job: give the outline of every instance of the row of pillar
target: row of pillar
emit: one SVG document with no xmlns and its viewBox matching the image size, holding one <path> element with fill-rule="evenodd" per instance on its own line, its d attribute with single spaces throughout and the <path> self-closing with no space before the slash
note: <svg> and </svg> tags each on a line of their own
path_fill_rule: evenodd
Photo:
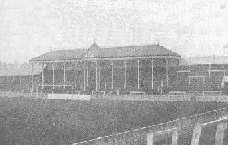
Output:
<svg viewBox="0 0 228 145">
<path fill-rule="evenodd" d="M 215 136 L 215 145 L 224 145 L 223 143 L 224 137 L 224 133 L 227 128 L 227 121 L 225 122 L 220 122 L 217 124 L 217 128 Z M 191 143 L 191 145 L 199 145 L 199 144 L 201 133 L 202 128 L 204 125 L 197 123 L 195 127 L 194 127 Z M 178 145 L 178 133 L 177 129 L 167 132 L 172 134 L 172 145 Z M 154 145 L 154 137 L 156 136 L 156 132 L 154 133 L 148 133 L 147 136 L 147 145 Z M 164 133 L 168 133 L 166 132 L 164 131 Z"/>
<path fill-rule="evenodd" d="M 215 145 L 223 145 L 224 135 L 224 133 L 227 128 L 227 121 L 225 122 L 221 122 L 217 124 L 217 128 L 215 136 Z M 196 124 L 195 129 L 194 127 L 193 134 L 191 144 L 192 145 L 199 145 L 200 135 L 201 137 L 201 132 L 203 125 L 199 124 Z"/>
<path fill-rule="evenodd" d="M 88 85 L 88 77 L 89 75 L 88 68 L 89 70 L 88 63 L 87 61 L 87 68 L 83 67 L 83 74 L 84 78 L 83 83 L 84 81 L 84 88 L 83 86 L 84 92 L 86 89 L 86 84 Z M 99 85 L 100 84 L 98 78 L 100 78 L 100 72 L 97 71 L 101 69 L 98 69 L 98 61 L 96 61 L 96 77 L 95 88 L 97 92 L 99 88 L 98 84 Z M 137 88 L 140 89 L 140 61 L 138 58 L 137 63 Z M 153 90 L 154 86 L 154 81 L 153 83 L 154 77 L 154 62 L 152 58 L 151 63 L 151 83 L 151 87 Z M 111 61 L 111 88 L 114 89 L 114 61 Z M 124 87 L 126 90 L 127 86 L 127 63 L 128 62 L 124 61 Z M 52 87 L 54 90 L 55 86 L 55 71 L 54 62 L 51 67 L 52 67 Z M 66 65 L 64 62 L 63 71 L 63 84 L 64 82 L 63 86 L 65 89 L 66 85 Z M 42 81 L 41 86 L 43 90 L 44 88 L 44 80 L 45 82 L 44 73 L 44 65 L 42 65 L 41 80 Z M 167 87 L 169 83 L 168 68 L 168 60 L 166 60 L 166 81 Z M 34 83 L 34 77 L 32 74 L 32 89 L 33 91 Z M 32 72 L 34 68 L 32 63 Z M 87 79 L 85 79 L 86 77 Z"/>
</svg>

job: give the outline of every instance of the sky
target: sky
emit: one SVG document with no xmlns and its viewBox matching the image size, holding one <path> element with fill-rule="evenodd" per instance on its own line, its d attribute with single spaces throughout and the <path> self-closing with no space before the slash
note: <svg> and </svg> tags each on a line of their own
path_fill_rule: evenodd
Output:
<svg viewBox="0 0 228 145">
<path fill-rule="evenodd" d="M 21 63 L 26 62 L 33 57 L 39 56 L 45 52 L 62 49 L 70 49 L 87 48 L 95 41 L 100 47 L 131 45 L 139 45 L 159 43 L 164 46 L 186 57 L 195 56 L 222 55 L 228 55 L 228 47 L 225 49 L 228 44 L 228 0 L 19 0 L 0 0 L 0 61 Z"/>
</svg>

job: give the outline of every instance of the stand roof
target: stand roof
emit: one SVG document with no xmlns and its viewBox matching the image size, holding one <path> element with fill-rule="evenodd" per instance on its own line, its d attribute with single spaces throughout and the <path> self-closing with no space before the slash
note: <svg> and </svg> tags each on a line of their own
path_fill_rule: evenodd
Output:
<svg viewBox="0 0 228 145">
<path fill-rule="evenodd" d="M 136 57 L 152 57 L 156 56 L 167 57 L 165 56 L 181 57 L 180 55 L 158 44 L 154 45 L 131 46 L 112 47 L 106 48 L 102 48 L 100 47 L 95 43 L 92 45 L 87 49 L 80 49 L 62 50 L 52 51 L 31 59 L 30 62 L 37 62 L 54 61 L 58 61 L 62 60 L 63 61 L 67 61 L 85 59 L 89 59 L 93 58 L 97 59 L 102 58 L 115 58 Z"/>
</svg>

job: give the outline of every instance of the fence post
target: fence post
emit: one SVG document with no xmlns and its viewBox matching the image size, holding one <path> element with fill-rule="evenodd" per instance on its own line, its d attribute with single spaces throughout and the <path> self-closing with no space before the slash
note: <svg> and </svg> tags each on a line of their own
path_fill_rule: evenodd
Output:
<svg viewBox="0 0 228 145">
<path fill-rule="evenodd" d="M 218 124 L 217 127 L 215 138 L 215 145 L 223 145 L 224 131 L 227 127 L 227 122 L 222 122 Z"/>
<path fill-rule="evenodd" d="M 178 145 L 178 130 L 174 130 L 172 133 L 172 145 Z"/>
<path fill-rule="evenodd" d="M 193 137 L 192 135 L 191 145 L 198 145 L 199 144 L 200 134 L 201 136 L 202 125 L 198 123 L 197 123 L 193 131 Z"/>
<path fill-rule="evenodd" d="M 152 133 L 148 133 L 147 136 L 147 145 L 153 145 L 153 140 L 154 134 Z"/>
</svg>

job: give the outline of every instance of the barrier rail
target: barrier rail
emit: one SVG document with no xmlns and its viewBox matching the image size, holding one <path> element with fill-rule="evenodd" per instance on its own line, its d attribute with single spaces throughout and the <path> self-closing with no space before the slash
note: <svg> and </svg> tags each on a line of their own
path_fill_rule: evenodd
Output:
<svg viewBox="0 0 228 145">
<path fill-rule="evenodd" d="M 2 97 L 6 97 L 10 98 L 19 97 L 34 98 L 38 98 L 45 99 L 47 98 L 47 95 L 43 93 L 39 92 L 40 93 L 36 92 L 30 93 L 32 92 L 28 93 L 28 92 L 26 93 L 22 92 L 8 91 L 0 91 L 0 96 Z"/>
<path fill-rule="evenodd" d="M 228 108 L 221 108 L 223 109 L 214 110 L 199 114 L 193 115 L 189 117 L 184 117 L 174 120 L 167 122 L 149 126 L 135 129 L 129 130 L 122 132 L 109 135 L 108 136 L 98 137 L 94 139 L 80 142 L 71 144 L 74 145 L 84 145 L 107 144 L 108 140 L 112 141 L 112 143 L 114 139 L 115 141 L 114 145 L 115 144 L 122 144 L 116 139 L 114 138 L 119 137 L 123 138 L 122 139 L 121 142 L 125 142 L 126 145 L 130 144 L 129 143 L 128 140 L 132 138 L 130 138 L 126 136 L 130 134 L 137 138 L 136 135 L 140 136 L 141 139 L 142 137 L 145 143 L 145 135 L 152 132 L 159 132 L 168 130 L 173 128 L 177 128 L 177 130 L 181 131 L 181 129 L 186 127 L 193 126 L 191 127 L 195 126 L 196 123 L 200 124 L 204 124 L 208 122 L 212 122 L 218 120 L 227 119 L 228 117 Z"/>
</svg>

